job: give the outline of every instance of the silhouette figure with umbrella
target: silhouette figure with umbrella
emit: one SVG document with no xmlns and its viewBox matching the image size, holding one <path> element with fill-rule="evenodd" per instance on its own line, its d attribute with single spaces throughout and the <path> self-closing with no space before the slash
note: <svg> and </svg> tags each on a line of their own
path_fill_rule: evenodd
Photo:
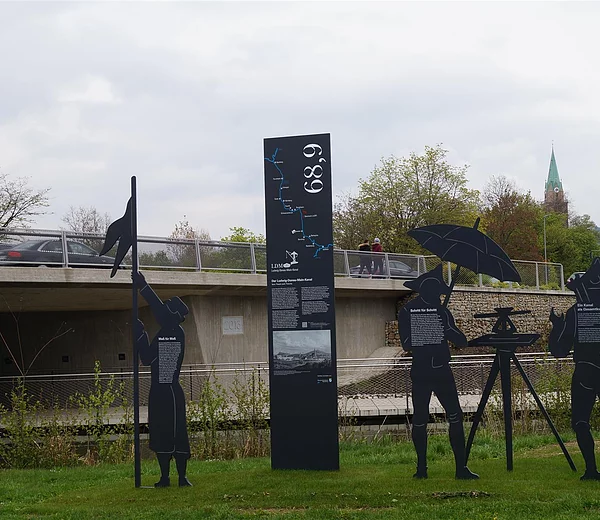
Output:
<svg viewBox="0 0 600 520">
<path fill-rule="evenodd" d="M 414 229 L 409 231 L 408 235 L 414 238 L 422 246 L 444 261 L 455 263 L 457 266 L 451 281 L 450 289 L 444 302 L 446 307 L 461 267 L 467 268 L 476 273 L 484 273 L 503 281 L 521 282 L 521 278 L 510 258 L 498 244 L 485 234 L 478 230 L 480 220 L 478 217 L 473 227 L 447 224 L 432 225 Z"/>
<path fill-rule="evenodd" d="M 490 333 L 468 342 L 468 346 L 490 346 L 496 348 L 496 354 L 473 421 L 466 447 L 465 465 L 468 458 L 475 434 L 494 384 L 496 377 L 500 374 L 503 403 L 507 464 L 507 469 L 512 471 L 511 373 L 510 366 L 511 360 L 516 367 L 553 432 L 571 468 L 575 471 L 575 466 L 563 442 L 515 354 L 517 347 L 530 345 L 539 338 L 539 334 L 518 334 L 516 328 L 510 319 L 511 315 L 528 313 L 531 311 L 515 311 L 510 307 L 495 309 L 497 313 L 484 313 L 474 315 L 481 318 L 497 317 L 498 321 Z M 461 267 L 465 267 L 476 273 L 484 273 L 503 281 L 521 282 L 521 278 L 509 257 L 497 243 L 477 229 L 480 219 L 478 218 L 472 228 L 458 225 L 441 224 L 418 228 L 407 232 L 424 247 L 445 261 L 451 262 L 457 265 L 452 281 L 443 304 L 446 308 Z M 467 346 L 465 341 L 460 343 L 449 337 L 457 346 Z M 452 392 L 456 392 L 455 384 Z M 446 386 L 448 394 L 450 387 Z"/>
<path fill-rule="evenodd" d="M 399 311 L 398 318 L 400 337 L 403 348 L 412 353 L 413 358 L 411 370 L 413 412 L 412 438 L 417 454 L 417 469 L 414 478 L 427 478 L 427 425 L 429 417 L 429 406 L 432 394 L 436 394 L 448 417 L 450 442 L 455 458 L 457 479 L 478 479 L 478 475 L 470 471 L 466 465 L 466 458 L 463 416 L 459 401 L 455 380 L 449 364 L 450 358 L 448 339 L 460 346 L 467 346 L 467 338 L 456 326 L 449 310 L 441 304 L 440 298 L 442 294 L 449 294 L 450 289 L 443 279 L 442 266 L 438 265 L 435 269 L 422 275 L 416 279 L 405 282 L 405 286 L 419 293 L 418 297 L 410 301 Z"/>
</svg>

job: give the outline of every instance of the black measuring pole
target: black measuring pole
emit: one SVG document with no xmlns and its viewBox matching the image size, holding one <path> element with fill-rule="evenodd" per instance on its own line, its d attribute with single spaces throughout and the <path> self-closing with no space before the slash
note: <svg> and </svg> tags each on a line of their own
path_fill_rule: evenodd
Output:
<svg viewBox="0 0 600 520">
<path fill-rule="evenodd" d="M 138 319 L 138 291 L 132 275 L 132 322 L 131 327 L 132 331 L 133 353 L 133 397 L 134 419 L 134 470 L 135 488 L 141 487 L 141 461 L 140 438 L 139 409 L 139 355 L 135 330 Z M 139 269 L 138 260 L 137 225 L 136 176 L 131 176 L 131 226 L 132 248 L 132 274 L 137 273 Z"/>
<path fill-rule="evenodd" d="M 499 358 L 501 385 L 505 433 L 506 460 L 507 464 L 507 471 L 513 471 L 513 446 L 512 413 L 511 377 L 510 368 L 511 351 L 507 351 L 498 349 L 497 354 Z"/>
</svg>

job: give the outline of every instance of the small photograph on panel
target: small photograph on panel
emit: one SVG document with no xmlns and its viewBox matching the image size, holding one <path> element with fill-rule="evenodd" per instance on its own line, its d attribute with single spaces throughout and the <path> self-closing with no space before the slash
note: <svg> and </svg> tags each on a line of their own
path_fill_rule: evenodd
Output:
<svg viewBox="0 0 600 520">
<path fill-rule="evenodd" d="M 273 359 L 275 371 L 308 371 L 331 367 L 331 332 L 327 330 L 296 330 L 292 331 L 273 331 Z"/>
</svg>

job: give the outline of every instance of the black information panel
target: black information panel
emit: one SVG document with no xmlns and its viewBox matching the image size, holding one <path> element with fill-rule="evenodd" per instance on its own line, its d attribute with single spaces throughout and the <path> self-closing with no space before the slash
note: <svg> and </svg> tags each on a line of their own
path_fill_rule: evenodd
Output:
<svg viewBox="0 0 600 520">
<path fill-rule="evenodd" d="M 330 470 L 339 468 L 335 331 L 330 149 L 330 134 L 264 139 L 269 332 L 271 455 L 272 469 L 317 469 Z"/>
<path fill-rule="evenodd" d="M 590 343 L 600 343 L 600 308 L 594 303 L 576 303 L 577 329 L 577 340 L 579 344 Z"/>
</svg>

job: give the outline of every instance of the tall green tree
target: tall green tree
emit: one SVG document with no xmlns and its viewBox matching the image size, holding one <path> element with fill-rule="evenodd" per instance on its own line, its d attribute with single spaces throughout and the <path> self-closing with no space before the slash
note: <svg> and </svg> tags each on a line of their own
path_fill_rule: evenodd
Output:
<svg viewBox="0 0 600 520">
<path fill-rule="evenodd" d="M 230 242 L 243 242 L 250 243 L 265 244 L 266 242 L 265 238 L 263 234 L 256 234 L 249 229 L 242 227 L 229 227 L 230 234 L 221 238 L 221 241 Z"/>
<path fill-rule="evenodd" d="M 263 246 L 267 243 L 263 234 L 256 234 L 249 229 L 242 227 L 230 227 L 230 235 L 220 238 L 224 242 L 240 243 L 238 244 L 225 246 L 214 251 L 211 259 L 214 263 L 213 265 L 219 268 L 243 272 L 247 271 L 252 269 L 252 260 L 250 247 L 248 243 L 256 244 L 259 246 L 254 246 L 254 256 L 257 268 L 262 270 L 266 269 L 266 248 Z"/>
<path fill-rule="evenodd" d="M 481 227 L 487 235 L 499 244 L 512 259 L 538 261 L 543 259 L 542 253 L 539 246 L 539 225 L 543 212 L 540 204 L 534 200 L 530 193 L 523 193 L 518 190 L 515 184 L 504 176 L 492 176 L 482 192 L 481 213 L 482 220 Z"/>
<path fill-rule="evenodd" d="M 598 255 L 600 248 L 600 236 L 594 223 L 588 215 L 572 215 L 570 220 L 567 224 L 567 215 L 558 213 L 551 213 L 546 216 L 546 249 L 548 261 L 563 264 L 565 278 L 574 272 L 587 270 L 590 264 L 592 255 Z M 541 239 L 543 243 L 543 232 Z"/>
<path fill-rule="evenodd" d="M 440 145 L 433 147 L 426 146 L 422 154 L 412 153 L 407 157 L 398 158 L 394 156 L 383 158 L 371 173 L 368 179 L 359 181 L 359 190 L 356 196 L 346 194 L 335 204 L 333 218 L 335 247 L 354 250 L 362 240 L 379 237 L 388 252 L 423 252 L 420 246 L 406 234 L 411 228 L 440 223 L 451 223 L 472 225 L 477 212 L 479 197 L 478 191 L 469 189 L 466 174 L 468 166 L 454 166 L 447 161 L 448 152 Z"/>
</svg>

